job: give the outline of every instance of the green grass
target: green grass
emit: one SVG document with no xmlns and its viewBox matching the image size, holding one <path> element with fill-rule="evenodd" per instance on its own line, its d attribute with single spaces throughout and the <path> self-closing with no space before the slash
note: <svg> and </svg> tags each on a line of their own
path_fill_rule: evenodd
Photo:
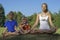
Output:
<svg viewBox="0 0 60 40">
<path fill-rule="evenodd" d="M 9 39 L 9 37 L 5 40 L 51 40 L 49 39 L 53 40 L 57 40 L 55 39 L 60 40 L 60 28 L 59 28 L 56 33 L 53 35 L 41 34 L 30 34 L 22 35 L 11 37 Z M 2 37 L 2 33 L 4 30 L 4 28 L 2 27 L 0 27 L 0 38 L 1 36 L 0 40 L 3 40 L 1 39 Z M 59 34 L 57 35 L 55 35 L 55 34 Z"/>
<path fill-rule="evenodd" d="M 0 27 L 0 35 L 1 37 L 4 30 L 4 28 L 2 27 Z"/>
</svg>

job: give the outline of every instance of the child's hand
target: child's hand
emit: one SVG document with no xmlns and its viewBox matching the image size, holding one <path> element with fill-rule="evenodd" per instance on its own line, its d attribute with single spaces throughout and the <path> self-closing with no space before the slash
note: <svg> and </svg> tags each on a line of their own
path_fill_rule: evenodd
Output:
<svg viewBox="0 0 60 40">
<path fill-rule="evenodd" d="M 25 31 L 24 29 L 24 33 L 27 33 L 26 29 Z"/>
<path fill-rule="evenodd" d="M 24 32 L 25 34 L 30 32 L 30 30 L 24 30 Z"/>
<path fill-rule="evenodd" d="M 20 31 L 16 30 L 17 33 Z"/>
</svg>

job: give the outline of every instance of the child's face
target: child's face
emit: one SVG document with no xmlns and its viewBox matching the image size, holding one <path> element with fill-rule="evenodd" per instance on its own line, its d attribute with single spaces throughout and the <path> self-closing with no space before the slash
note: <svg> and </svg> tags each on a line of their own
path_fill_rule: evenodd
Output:
<svg viewBox="0 0 60 40">
<path fill-rule="evenodd" d="M 23 20 L 23 22 L 26 22 L 26 20 Z"/>
<path fill-rule="evenodd" d="M 9 19 L 13 19 L 14 15 L 10 14 L 9 17 Z"/>
</svg>

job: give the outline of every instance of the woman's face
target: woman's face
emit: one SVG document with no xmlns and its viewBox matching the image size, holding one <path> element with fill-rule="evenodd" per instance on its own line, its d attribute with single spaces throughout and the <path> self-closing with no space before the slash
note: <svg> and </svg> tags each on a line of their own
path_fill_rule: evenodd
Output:
<svg viewBox="0 0 60 40">
<path fill-rule="evenodd" d="M 42 6 L 42 11 L 46 11 L 47 9 L 47 7 L 44 3 Z"/>
</svg>

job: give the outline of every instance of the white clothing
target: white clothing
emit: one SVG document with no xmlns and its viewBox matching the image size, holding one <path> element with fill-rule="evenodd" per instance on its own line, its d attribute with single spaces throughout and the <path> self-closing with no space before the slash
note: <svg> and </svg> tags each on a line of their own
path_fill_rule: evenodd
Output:
<svg viewBox="0 0 60 40">
<path fill-rule="evenodd" d="M 45 29 L 50 30 L 50 27 L 48 21 L 48 16 L 44 16 L 40 15 L 39 18 L 40 22 L 40 26 L 39 29 Z"/>
</svg>

